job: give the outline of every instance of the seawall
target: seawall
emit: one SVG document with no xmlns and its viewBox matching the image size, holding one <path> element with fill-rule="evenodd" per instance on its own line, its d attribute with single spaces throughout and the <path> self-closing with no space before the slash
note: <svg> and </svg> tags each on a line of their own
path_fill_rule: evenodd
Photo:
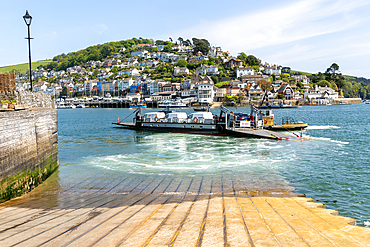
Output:
<svg viewBox="0 0 370 247">
<path fill-rule="evenodd" d="M 52 172 L 56 170 L 59 164 L 58 159 L 58 137 L 57 112 L 55 109 L 43 107 L 35 107 L 28 110 L 0 112 L 0 202 L 19 196 L 31 190 L 48 177 Z"/>
</svg>

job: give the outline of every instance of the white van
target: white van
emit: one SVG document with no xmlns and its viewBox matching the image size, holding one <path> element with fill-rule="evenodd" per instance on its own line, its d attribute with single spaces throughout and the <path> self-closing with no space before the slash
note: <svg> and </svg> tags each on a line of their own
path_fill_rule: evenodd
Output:
<svg viewBox="0 0 370 247">
<path fill-rule="evenodd" d="M 210 112 L 194 112 L 188 116 L 188 122 L 199 123 L 206 123 L 211 124 L 213 120 L 213 114 Z"/>
<path fill-rule="evenodd" d="M 159 122 L 163 119 L 165 118 L 165 113 L 163 112 L 148 112 L 150 113 L 145 113 L 144 116 L 144 122 Z"/>
<path fill-rule="evenodd" d="M 185 120 L 187 119 L 187 114 L 184 112 L 170 112 L 172 113 L 168 113 L 165 118 L 167 119 L 167 122 L 176 123 L 181 123 Z"/>
</svg>

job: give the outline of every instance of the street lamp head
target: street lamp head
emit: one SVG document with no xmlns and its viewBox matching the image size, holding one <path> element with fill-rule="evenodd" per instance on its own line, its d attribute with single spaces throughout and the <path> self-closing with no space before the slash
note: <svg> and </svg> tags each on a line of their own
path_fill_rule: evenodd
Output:
<svg viewBox="0 0 370 247">
<path fill-rule="evenodd" d="M 31 23 L 32 19 L 33 18 L 29 15 L 28 10 L 26 10 L 26 13 L 23 17 L 24 20 L 27 26 L 29 26 Z"/>
</svg>

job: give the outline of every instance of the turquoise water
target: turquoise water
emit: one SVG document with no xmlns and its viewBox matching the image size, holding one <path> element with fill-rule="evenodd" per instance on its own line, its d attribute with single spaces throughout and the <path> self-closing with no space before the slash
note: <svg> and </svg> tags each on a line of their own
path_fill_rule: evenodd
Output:
<svg viewBox="0 0 370 247">
<path fill-rule="evenodd" d="M 324 201 L 328 208 L 338 210 L 340 215 L 356 218 L 358 225 L 370 225 L 370 188 L 369 184 L 370 174 L 369 138 L 370 122 L 370 105 L 359 104 L 336 106 L 307 106 L 294 109 L 274 109 L 275 118 L 278 123 L 282 117 L 289 116 L 308 123 L 310 127 L 302 134 L 313 139 L 308 141 L 280 141 L 246 138 L 224 137 L 146 132 L 116 128 L 111 123 L 117 121 L 117 116 L 122 120 L 134 111 L 130 109 L 68 109 L 58 110 L 59 132 L 59 155 L 60 163 L 59 182 L 61 187 L 67 187 L 85 179 L 102 181 L 102 185 L 126 176 L 139 177 L 150 175 L 168 177 L 184 177 L 205 178 L 215 176 L 220 176 L 241 181 L 246 184 L 247 189 L 254 190 L 271 191 L 277 194 L 281 191 L 292 191 L 302 193 L 319 201 Z M 230 110 L 249 112 L 248 106 Z M 210 108 L 214 113 L 219 114 L 219 108 Z M 156 111 L 146 108 L 145 112 Z M 191 112 L 191 108 L 183 111 Z"/>
</svg>

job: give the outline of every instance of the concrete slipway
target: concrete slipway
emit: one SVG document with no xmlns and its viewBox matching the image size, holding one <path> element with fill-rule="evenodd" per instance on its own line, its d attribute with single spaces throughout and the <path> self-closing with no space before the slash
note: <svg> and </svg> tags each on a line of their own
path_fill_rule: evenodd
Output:
<svg viewBox="0 0 370 247">
<path fill-rule="evenodd" d="M 236 180 L 232 177 L 190 178 L 147 176 L 136 177 L 128 176 L 119 181 L 98 181 L 93 178 L 88 178 L 62 188 L 55 182 L 47 181 L 31 193 L 0 205 L 0 246 L 370 246 L 370 229 L 354 226 L 354 219 L 337 216 L 337 211 L 325 209 L 325 205 L 313 202 L 310 198 L 298 197 L 289 191 L 264 191 L 251 190 L 240 180 Z"/>
</svg>

